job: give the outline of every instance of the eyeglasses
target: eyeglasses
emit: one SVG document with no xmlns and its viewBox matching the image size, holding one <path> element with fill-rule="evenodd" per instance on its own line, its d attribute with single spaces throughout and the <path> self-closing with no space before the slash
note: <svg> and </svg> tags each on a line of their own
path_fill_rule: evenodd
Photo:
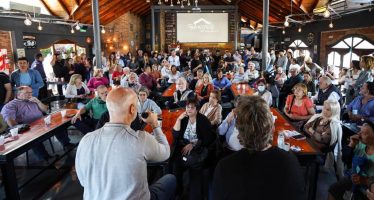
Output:
<svg viewBox="0 0 374 200">
<path fill-rule="evenodd" d="M 139 96 L 146 96 L 146 94 L 139 94 Z"/>
</svg>

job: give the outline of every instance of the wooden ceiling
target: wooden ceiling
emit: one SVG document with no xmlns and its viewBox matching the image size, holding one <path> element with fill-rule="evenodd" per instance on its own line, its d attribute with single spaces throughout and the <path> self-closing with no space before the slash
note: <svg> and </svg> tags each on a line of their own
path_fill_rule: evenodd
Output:
<svg viewBox="0 0 374 200">
<path fill-rule="evenodd" d="M 92 24 L 92 15 L 91 0 L 40 0 L 45 6 L 51 14 L 66 19 L 75 20 L 81 22 L 81 23 Z M 125 13 L 130 12 L 140 16 L 144 16 L 150 13 L 150 7 L 151 3 L 147 3 L 146 0 L 99 0 L 99 12 L 101 24 L 107 24 L 114 20 Z M 291 13 L 291 1 L 292 3 L 292 14 L 298 14 L 311 13 L 320 1 L 327 1 L 325 0 L 270 0 L 270 5 L 269 12 L 270 10 L 269 23 L 279 23 L 284 21 L 285 17 Z M 245 17 L 262 24 L 262 11 L 263 1 L 261 0 L 199 0 L 199 5 L 233 5 L 238 4 L 240 14 Z M 151 0 L 155 6 L 159 0 Z M 177 6 L 177 0 L 174 0 L 174 5 Z M 191 4 L 195 0 L 190 0 Z M 163 3 L 166 0 L 162 0 Z M 169 0 L 169 5 L 171 0 Z"/>
</svg>

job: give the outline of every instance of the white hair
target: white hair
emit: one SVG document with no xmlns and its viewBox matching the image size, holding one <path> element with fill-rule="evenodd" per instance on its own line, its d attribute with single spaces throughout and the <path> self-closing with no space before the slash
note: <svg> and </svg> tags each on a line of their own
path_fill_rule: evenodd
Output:
<svg viewBox="0 0 374 200">
<path fill-rule="evenodd" d="M 324 102 L 324 103 L 328 104 L 330 106 L 332 115 L 331 115 L 330 119 L 334 119 L 338 121 L 340 120 L 340 110 L 341 112 L 340 103 L 335 99 L 329 99 Z"/>
</svg>

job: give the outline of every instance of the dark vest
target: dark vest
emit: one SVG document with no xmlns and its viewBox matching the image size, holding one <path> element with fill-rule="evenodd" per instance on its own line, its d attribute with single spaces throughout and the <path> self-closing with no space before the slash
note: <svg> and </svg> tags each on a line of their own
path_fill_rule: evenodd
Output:
<svg viewBox="0 0 374 200">
<path fill-rule="evenodd" d="M 319 91 L 317 100 L 316 105 L 323 105 L 324 101 L 326 101 L 329 97 L 332 92 L 336 92 L 339 96 L 340 97 L 339 102 L 341 106 L 342 104 L 342 96 L 339 90 L 335 85 L 331 85 L 324 93 L 320 88 L 320 91 Z"/>
</svg>

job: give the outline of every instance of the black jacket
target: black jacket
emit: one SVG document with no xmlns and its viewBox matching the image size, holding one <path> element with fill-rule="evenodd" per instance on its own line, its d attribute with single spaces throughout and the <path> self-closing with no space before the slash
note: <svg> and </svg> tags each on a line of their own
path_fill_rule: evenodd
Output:
<svg viewBox="0 0 374 200">
<path fill-rule="evenodd" d="M 207 117 L 202 114 L 198 113 L 197 112 L 196 121 L 196 132 L 198 140 L 198 146 L 202 146 L 207 147 L 211 145 L 215 139 L 215 135 L 210 122 Z M 175 139 L 176 143 L 176 151 L 180 153 L 180 151 L 184 146 L 188 144 L 188 140 L 187 142 L 184 138 L 183 139 L 184 133 L 188 124 L 189 119 L 190 118 L 186 117 L 182 119 L 181 123 L 181 127 L 180 131 L 175 131 L 173 128 L 173 135 Z"/>
</svg>

